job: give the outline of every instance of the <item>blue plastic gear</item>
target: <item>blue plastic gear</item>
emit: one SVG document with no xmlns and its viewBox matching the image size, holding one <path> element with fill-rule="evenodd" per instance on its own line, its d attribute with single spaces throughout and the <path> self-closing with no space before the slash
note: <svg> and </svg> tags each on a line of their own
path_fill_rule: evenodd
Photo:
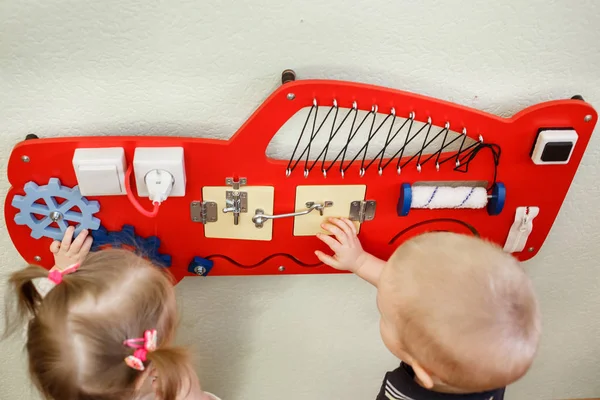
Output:
<svg viewBox="0 0 600 400">
<path fill-rule="evenodd" d="M 75 236 L 85 229 L 94 230 L 99 228 L 101 221 L 93 215 L 100 210 L 100 204 L 96 201 L 90 201 L 82 196 L 77 186 L 72 188 L 63 186 L 58 178 L 51 178 L 47 185 L 39 186 L 33 182 L 29 182 L 24 186 L 25 196 L 14 195 L 11 205 L 21 211 L 14 218 L 15 224 L 28 226 L 31 230 L 31 237 L 38 239 L 46 237 L 56 240 L 62 240 L 67 229 L 71 225 L 75 224 Z M 72 211 L 76 207 L 81 211 Z M 57 199 L 65 199 L 62 203 Z M 54 228 L 53 224 L 59 226 Z"/>
<path fill-rule="evenodd" d="M 97 251 L 107 246 L 114 248 L 130 247 L 139 255 L 149 260 L 155 264 L 162 267 L 170 267 L 172 263 L 171 255 L 162 254 L 158 250 L 161 243 L 160 239 L 155 236 L 145 238 L 136 234 L 134 226 L 128 225 L 124 225 L 120 231 L 109 231 L 103 227 L 90 233 L 94 239 L 92 251 Z"/>
<path fill-rule="evenodd" d="M 196 256 L 195 256 L 188 266 L 188 272 L 201 276 L 208 276 L 214 265 L 214 262 L 211 260 Z"/>
</svg>

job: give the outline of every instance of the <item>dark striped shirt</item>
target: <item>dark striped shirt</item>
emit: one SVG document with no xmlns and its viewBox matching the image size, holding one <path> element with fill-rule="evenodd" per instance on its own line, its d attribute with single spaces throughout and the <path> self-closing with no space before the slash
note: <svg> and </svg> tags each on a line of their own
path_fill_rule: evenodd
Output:
<svg viewBox="0 0 600 400">
<path fill-rule="evenodd" d="M 415 374 L 412 368 L 407 364 L 403 363 L 396 370 L 387 373 L 384 380 L 380 392 L 375 400 L 503 400 L 505 389 L 503 388 L 491 391 L 471 394 L 450 394 L 431 391 L 419 385 L 415 380 Z"/>
</svg>

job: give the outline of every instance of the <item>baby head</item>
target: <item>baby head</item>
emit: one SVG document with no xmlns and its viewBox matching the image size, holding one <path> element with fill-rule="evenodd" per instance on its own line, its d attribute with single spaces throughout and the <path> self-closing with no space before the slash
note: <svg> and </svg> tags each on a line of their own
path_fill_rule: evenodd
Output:
<svg viewBox="0 0 600 400">
<path fill-rule="evenodd" d="M 458 234 L 437 232 L 425 234 L 409 240 L 399 247 L 387 263 L 380 278 L 377 301 L 381 314 L 381 330 L 383 341 L 392 353 L 413 367 L 416 377 L 423 386 L 434 390 L 454 392 L 476 392 L 495 389 L 506 386 L 522 377 L 530 367 L 537 349 L 540 332 L 540 318 L 537 303 L 531 283 L 517 260 L 497 246 L 481 239 Z"/>
<path fill-rule="evenodd" d="M 180 389 L 182 378 L 192 373 L 186 351 L 168 346 L 174 336 L 177 320 L 175 297 L 171 279 L 166 273 L 128 250 L 105 250 L 89 255 L 76 272 L 68 275 L 42 298 L 33 284 L 34 279 L 48 277 L 48 272 L 42 268 L 30 266 L 13 274 L 10 281 L 18 296 L 18 309 L 21 319 L 28 319 L 26 346 L 32 379 L 45 398 L 62 399 L 130 399 L 137 395 L 151 368 L 159 377 L 157 391 L 164 399 L 173 400 Z M 157 350 L 145 354 L 142 371 L 129 367 L 124 360 L 133 355 L 135 348 L 125 345 L 124 341 L 143 337 L 148 330 L 157 330 Z"/>
</svg>

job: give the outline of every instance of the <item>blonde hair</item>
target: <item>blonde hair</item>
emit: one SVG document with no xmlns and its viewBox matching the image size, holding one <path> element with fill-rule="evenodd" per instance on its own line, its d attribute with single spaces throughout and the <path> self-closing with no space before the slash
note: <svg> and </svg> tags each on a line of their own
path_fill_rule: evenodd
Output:
<svg viewBox="0 0 600 400">
<path fill-rule="evenodd" d="M 17 295 L 16 318 L 7 321 L 7 334 L 14 332 L 22 321 L 28 318 L 26 347 L 32 380 L 46 399 L 67 400 L 129 400 L 140 394 L 136 392 L 142 373 L 127 366 L 123 360 L 134 352 L 123 344 L 123 340 L 142 337 L 146 330 L 154 329 L 158 331 L 158 349 L 148 354 L 145 365 L 154 368 L 159 376 L 158 391 L 164 400 L 174 400 L 182 388 L 182 381 L 194 374 L 186 350 L 168 346 L 174 335 L 177 322 L 177 315 L 172 281 L 166 273 L 132 252 L 124 250 L 104 250 L 89 255 L 76 272 L 67 276 L 42 299 L 33 283 L 34 279 L 48 277 L 48 271 L 38 267 L 30 266 L 11 275 L 9 282 Z"/>
<path fill-rule="evenodd" d="M 537 350 L 541 327 L 538 306 L 531 283 L 517 260 L 496 245 L 477 238 L 458 234 L 437 232 L 424 234 L 408 241 L 397 249 L 384 269 L 380 285 L 389 292 L 397 313 L 394 319 L 402 348 L 423 368 L 449 386 L 472 392 L 488 390 L 504 387 L 522 377 L 531 365 Z"/>
</svg>

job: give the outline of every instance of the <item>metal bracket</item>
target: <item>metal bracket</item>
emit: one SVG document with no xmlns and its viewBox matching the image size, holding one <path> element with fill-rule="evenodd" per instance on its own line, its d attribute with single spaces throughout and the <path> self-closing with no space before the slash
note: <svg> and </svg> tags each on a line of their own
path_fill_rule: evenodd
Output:
<svg viewBox="0 0 600 400">
<path fill-rule="evenodd" d="M 357 221 L 360 223 L 373 220 L 375 216 L 376 206 L 376 201 L 372 200 L 365 201 L 355 201 L 351 202 L 349 217 L 350 221 Z"/>
<path fill-rule="evenodd" d="M 197 201 L 193 201 L 190 206 L 191 216 L 192 221 L 204 224 L 215 222 L 217 222 L 218 218 L 218 206 L 216 202 L 208 201 L 203 202 Z"/>
<path fill-rule="evenodd" d="M 247 178 L 240 178 L 236 181 L 233 177 L 229 177 L 225 179 L 227 187 L 228 186 L 233 186 L 231 187 L 235 190 L 239 190 L 241 186 L 243 186 L 247 185 Z"/>
<path fill-rule="evenodd" d="M 239 225 L 239 217 L 240 213 L 247 213 L 247 204 L 248 196 L 247 192 L 243 192 L 239 191 L 240 187 L 247 184 L 247 178 L 240 178 L 236 181 L 234 178 L 228 177 L 226 180 L 226 185 L 232 186 L 233 190 L 226 192 L 226 207 L 222 210 L 224 214 L 225 213 L 233 213 L 234 217 L 234 225 Z"/>
</svg>

